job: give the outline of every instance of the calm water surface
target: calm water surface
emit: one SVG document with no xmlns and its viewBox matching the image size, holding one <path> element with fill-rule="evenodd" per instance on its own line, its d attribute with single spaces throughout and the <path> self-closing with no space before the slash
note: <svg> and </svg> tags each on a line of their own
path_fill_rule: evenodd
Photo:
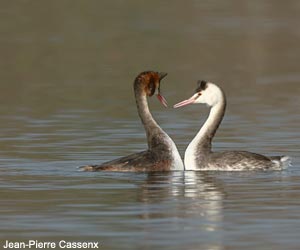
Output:
<svg viewBox="0 0 300 250">
<path fill-rule="evenodd" d="M 197 1 L 164 3 L 157 1 L 146 3 L 139 1 L 88 1 L 52 1 L 46 2 L 12 1 L 2 4 L 0 19 L 0 51 L 2 58 L 0 65 L 0 245 L 6 240 L 18 241 L 32 239 L 42 241 L 98 241 L 101 249 L 299 249 L 300 209 L 300 165 L 299 132 L 300 80 L 299 17 L 300 5 L 298 1 L 225 1 Z M 226 116 L 214 140 L 214 150 L 241 149 L 270 155 L 287 154 L 293 158 L 293 166 L 281 172 L 184 172 L 140 174 L 130 173 L 86 173 L 77 171 L 77 167 L 86 164 L 99 163 L 145 149 L 146 145 L 144 131 L 137 116 L 132 90 L 133 79 L 139 72 L 150 69 L 169 72 L 168 77 L 163 81 L 162 90 L 171 105 L 191 95 L 199 78 L 218 83 L 225 90 L 228 100 Z M 176 110 L 163 108 L 154 98 L 149 102 L 154 115 L 165 131 L 171 135 L 183 156 L 185 148 L 207 116 L 208 109 L 199 105 Z"/>
</svg>

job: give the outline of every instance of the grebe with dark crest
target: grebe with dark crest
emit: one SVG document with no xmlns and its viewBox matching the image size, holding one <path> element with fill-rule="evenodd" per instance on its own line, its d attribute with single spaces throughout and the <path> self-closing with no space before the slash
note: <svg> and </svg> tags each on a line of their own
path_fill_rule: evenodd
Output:
<svg viewBox="0 0 300 250">
<path fill-rule="evenodd" d="M 212 152 L 211 142 L 223 118 L 226 107 L 226 98 L 222 89 L 215 84 L 204 81 L 198 81 L 198 86 L 195 93 L 192 97 L 173 106 L 176 108 L 181 107 L 186 105 L 199 103 L 206 104 L 211 108 L 207 119 L 197 134 L 186 149 L 184 158 L 185 170 L 215 170 L 232 171 L 255 170 L 281 170 L 290 165 L 290 158 L 287 156 L 275 156 L 269 157 L 258 154 L 245 151 L 234 151 Z"/>
<path fill-rule="evenodd" d="M 175 144 L 171 138 L 161 128 L 154 119 L 150 113 L 147 100 L 147 96 L 151 97 L 156 93 L 158 100 L 165 106 L 167 106 L 167 102 L 160 92 L 160 81 L 168 74 L 151 71 L 146 71 L 139 74 L 134 81 L 134 91 L 138 113 L 146 131 L 148 145 L 148 149 L 142 152 L 136 153 L 98 165 L 87 165 L 80 168 L 86 171 L 140 171 L 138 172 L 147 171 L 161 171 L 184 170 L 184 166 L 182 160 Z"/>
</svg>

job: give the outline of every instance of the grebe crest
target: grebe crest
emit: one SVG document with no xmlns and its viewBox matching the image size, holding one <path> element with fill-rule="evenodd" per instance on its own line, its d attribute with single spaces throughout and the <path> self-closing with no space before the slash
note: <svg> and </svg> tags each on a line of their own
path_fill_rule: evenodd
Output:
<svg viewBox="0 0 300 250">
<path fill-rule="evenodd" d="M 161 95 L 160 90 L 160 84 L 162 79 L 166 76 L 167 76 L 167 73 L 163 72 L 145 71 L 144 71 L 137 76 L 134 82 L 134 89 L 141 89 L 143 93 L 150 97 L 156 94 L 157 97 L 160 102 L 166 107 L 167 107 L 167 102 L 165 98 Z"/>
<path fill-rule="evenodd" d="M 216 85 L 210 82 L 208 82 L 201 80 L 203 81 L 198 81 L 198 86 L 195 91 L 195 93 L 192 98 L 194 98 L 194 103 L 202 103 L 206 104 L 210 107 L 212 107 L 218 104 L 224 97 L 223 91 Z"/>
</svg>

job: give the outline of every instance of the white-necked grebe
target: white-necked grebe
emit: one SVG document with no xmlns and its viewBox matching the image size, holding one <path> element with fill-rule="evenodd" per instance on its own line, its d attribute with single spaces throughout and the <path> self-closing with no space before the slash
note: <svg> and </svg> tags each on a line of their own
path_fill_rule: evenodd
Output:
<svg viewBox="0 0 300 250">
<path fill-rule="evenodd" d="M 266 169 L 280 170 L 290 165 L 290 158 L 287 156 L 275 156 L 269 157 L 254 153 L 245 151 L 234 151 L 212 152 L 211 142 L 223 118 L 226 107 L 226 98 L 223 90 L 216 85 L 212 83 L 204 81 L 198 81 L 198 86 L 195 93 L 192 97 L 173 106 L 176 108 L 181 107 L 186 105 L 199 103 L 206 104 L 211 108 L 208 118 L 197 134 L 188 146 L 185 152 L 184 161 L 186 171 L 187 170 L 217 170 L 232 171 L 255 170 L 268 170 Z"/>
</svg>

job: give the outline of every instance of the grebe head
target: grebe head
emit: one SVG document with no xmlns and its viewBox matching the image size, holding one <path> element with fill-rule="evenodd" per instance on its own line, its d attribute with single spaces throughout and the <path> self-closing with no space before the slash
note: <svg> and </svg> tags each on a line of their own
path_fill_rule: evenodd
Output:
<svg viewBox="0 0 300 250">
<path fill-rule="evenodd" d="M 140 88 L 142 89 L 142 93 L 150 97 L 156 94 L 157 97 L 160 102 L 166 107 L 167 107 L 167 102 L 165 98 L 161 95 L 160 90 L 160 83 L 163 78 L 168 74 L 163 72 L 146 71 L 141 73 L 136 77 L 134 86 L 136 87 L 134 88 Z"/>
<path fill-rule="evenodd" d="M 198 86 L 195 91 L 194 95 L 188 99 L 178 103 L 174 105 L 174 108 L 185 106 L 189 104 L 202 103 L 206 104 L 211 107 L 216 105 L 224 98 L 223 95 L 222 90 L 216 85 L 212 83 L 208 82 L 201 80 L 203 81 L 198 81 Z"/>
</svg>

